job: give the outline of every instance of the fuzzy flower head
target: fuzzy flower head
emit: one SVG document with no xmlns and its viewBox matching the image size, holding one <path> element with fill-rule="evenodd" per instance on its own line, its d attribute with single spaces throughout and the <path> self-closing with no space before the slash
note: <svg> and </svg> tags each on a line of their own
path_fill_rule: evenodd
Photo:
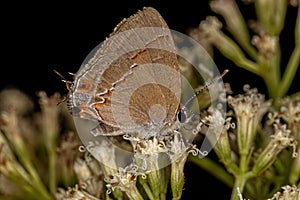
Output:
<svg viewBox="0 0 300 200">
<path fill-rule="evenodd" d="M 76 187 L 71 188 L 71 187 L 66 190 L 60 188 L 58 192 L 55 195 L 56 199 L 59 200 L 99 200 L 99 198 L 97 198 L 91 195 L 87 192 L 86 191 L 86 186 L 83 184 L 78 184 L 74 186 Z"/>
<path fill-rule="evenodd" d="M 267 111 L 271 105 L 271 101 L 266 101 L 264 95 L 258 93 L 257 88 L 250 89 L 248 85 L 245 85 L 244 88 L 245 94 L 240 94 L 234 97 L 230 96 L 228 98 L 228 104 L 232 107 L 235 114 L 237 129 L 237 136 L 239 151 L 243 151 L 246 155 L 252 146 L 256 133 L 257 127 L 261 120 L 263 116 Z"/>
<path fill-rule="evenodd" d="M 136 187 L 136 185 L 137 177 L 141 175 L 144 180 L 146 178 L 146 174 L 143 169 L 142 169 L 138 166 L 134 164 L 132 164 L 124 168 L 119 168 L 118 172 L 114 174 L 112 174 L 108 176 L 104 179 L 107 184 L 106 183 L 107 190 L 107 194 L 109 194 L 115 190 L 115 189 L 119 189 L 127 194 L 130 198 L 135 199 L 140 199 L 140 195 Z"/>
<path fill-rule="evenodd" d="M 288 147 L 292 147 L 293 148 L 293 152 L 292 156 L 297 158 L 298 154 L 296 150 L 297 141 L 290 135 L 291 131 L 287 128 L 285 124 L 281 124 L 280 122 L 276 120 L 274 124 L 275 134 L 271 135 L 271 139 L 267 145 L 261 153 L 257 159 L 253 168 L 253 172 L 255 172 L 255 174 L 260 174 L 273 164 L 276 159 L 278 154 L 283 150 Z"/>
<path fill-rule="evenodd" d="M 289 147 L 287 146 L 292 146 L 294 151 L 293 153 L 293 157 L 297 157 L 298 155 L 296 151 L 296 146 L 297 142 L 291 135 L 291 131 L 288 129 L 287 128 L 285 124 L 283 125 L 279 123 L 275 124 L 274 123 L 275 130 L 275 134 L 271 136 L 271 137 L 274 142 L 274 148 L 278 149 L 278 150 L 282 148 Z"/>
<path fill-rule="evenodd" d="M 32 101 L 27 95 L 20 91 L 16 89 L 7 89 L 0 92 L 0 109 L 2 112 L 4 111 L 8 112 L 10 109 L 14 109 L 16 111 L 16 115 L 19 117 L 24 115 L 29 112 L 32 111 L 34 106 Z"/>
<path fill-rule="evenodd" d="M 283 99 L 281 102 L 282 107 L 281 107 L 279 115 L 281 116 L 288 125 L 288 127 L 292 132 L 292 136 L 293 134 L 299 143 L 300 141 L 300 97 L 295 97 L 297 98 L 293 99 L 286 97 L 288 98 Z"/>
<path fill-rule="evenodd" d="M 255 117 L 259 119 L 268 109 L 271 105 L 271 101 L 265 101 L 265 96 L 259 93 L 258 92 L 256 88 L 250 89 L 250 85 L 245 85 L 244 88 L 245 93 L 244 94 L 240 94 L 234 97 L 230 96 L 228 98 L 228 102 L 229 104 L 233 109 L 235 113 L 236 117 L 245 116 L 249 117 L 250 118 Z"/>
<path fill-rule="evenodd" d="M 167 151 L 166 148 L 165 142 L 161 140 L 158 140 L 155 136 L 153 139 L 149 139 L 142 142 L 137 143 L 137 148 L 136 152 L 142 154 L 156 154 L 163 153 Z"/>
<path fill-rule="evenodd" d="M 191 153 L 195 156 L 199 154 L 203 155 L 201 156 L 205 156 L 208 154 L 205 152 L 200 152 L 200 150 L 195 147 L 197 146 L 190 144 L 185 144 L 180 134 L 176 134 L 174 137 L 174 139 L 168 144 L 169 148 L 169 155 L 170 159 L 172 162 L 177 160 L 179 158 L 185 160 L 187 157 L 189 153 Z"/>
<path fill-rule="evenodd" d="M 271 198 L 267 200 L 289 200 L 287 199 L 293 200 L 295 199 L 296 200 L 300 199 L 300 189 L 295 186 L 291 186 L 287 185 L 282 187 L 283 191 L 282 192 L 278 192 Z"/>
<path fill-rule="evenodd" d="M 117 163 L 115 155 L 116 147 L 108 140 L 104 140 L 102 141 L 89 141 L 85 148 L 91 155 L 101 163 L 110 168 L 117 169 Z"/>
<path fill-rule="evenodd" d="M 146 139 L 141 139 L 137 137 L 130 135 L 124 135 L 123 138 L 131 142 L 133 150 L 134 151 L 132 155 L 133 155 L 135 162 L 138 165 L 146 171 L 155 171 L 168 165 L 169 163 L 163 162 L 167 160 L 165 158 L 167 151 L 168 153 L 168 149 L 166 145 L 166 141 L 162 140 L 159 139 L 155 137 Z"/>
<path fill-rule="evenodd" d="M 273 36 L 269 36 L 269 35 L 264 34 L 259 36 L 258 35 L 254 36 L 252 40 L 252 44 L 257 47 L 258 50 L 261 56 L 265 59 L 270 59 L 274 54 L 276 49 L 277 41 L 278 43 L 278 38 Z"/>
<path fill-rule="evenodd" d="M 223 163 L 227 163 L 232 161 L 232 155 L 231 157 L 232 152 L 230 143 L 229 130 L 230 129 L 234 129 L 235 127 L 235 123 L 231 122 L 231 117 L 225 119 L 224 127 L 220 133 L 221 134 L 217 135 L 215 144 L 214 145 L 214 150 L 216 154 L 217 154 L 219 158 Z"/>
<path fill-rule="evenodd" d="M 100 197 L 102 194 L 103 189 L 104 185 L 103 176 L 103 172 L 98 162 L 94 159 L 93 159 L 89 161 L 78 158 L 75 163 L 74 166 L 74 170 L 78 179 L 79 184 L 85 186 L 85 191 L 92 195 L 96 197 Z"/>
</svg>

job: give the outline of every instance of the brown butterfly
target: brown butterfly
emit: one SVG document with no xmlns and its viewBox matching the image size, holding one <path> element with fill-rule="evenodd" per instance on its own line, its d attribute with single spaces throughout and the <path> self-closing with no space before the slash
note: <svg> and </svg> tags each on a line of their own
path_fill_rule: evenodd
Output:
<svg viewBox="0 0 300 200">
<path fill-rule="evenodd" d="M 194 116 L 180 103 L 181 89 L 181 80 L 175 46 L 171 33 L 166 23 L 158 11 L 151 7 L 147 7 L 128 18 L 120 22 L 115 28 L 113 32 L 100 47 L 93 51 L 92 55 L 88 57 L 75 76 L 75 80 L 71 83 L 66 81 L 67 86 L 69 89 L 68 102 L 74 116 L 87 120 L 96 121 L 98 125 L 91 131 L 93 135 L 112 136 L 126 134 L 136 134 L 144 138 L 156 136 L 165 136 L 172 135 L 174 131 L 179 129 L 180 123 L 187 119 L 187 115 Z M 200 119 L 197 116 L 196 123 Z"/>
<path fill-rule="evenodd" d="M 181 86 L 179 69 L 174 42 L 170 31 L 166 23 L 160 14 L 153 8 L 147 7 L 118 24 L 111 35 L 106 40 L 94 53 L 80 69 L 76 74 L 74 82 L 68 86 L 70 90 L 68 101 L 72 109 L 73 115 L 85 119 L 99 121 L 99 126 L 92 130 L 95 135 L 106 135 L 110 136 L 128 133 L 135 133 L 145 136 L 149 135 L 153 136 L 158 133 L 164 135 L 173 130 L 176 125 L 177 119 L 177 115 L 180 109 L 180 100 Z"/>
</svg>

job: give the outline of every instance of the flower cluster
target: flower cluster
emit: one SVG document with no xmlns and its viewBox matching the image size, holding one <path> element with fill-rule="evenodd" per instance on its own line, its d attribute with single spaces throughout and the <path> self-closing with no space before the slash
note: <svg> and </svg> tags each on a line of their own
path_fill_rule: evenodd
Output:
<svg viewBox="0 0 300 200">
<path fill-rule="evenodd" d="M 287 185 L 282 187 L 283 191 L 284 192 L 278 192 L 271 198 L 267 200 L 284 200 L 291 199 L 291 200 L 295 199 L 295 200 L 300 198 L 300 189 L 293 185 L 294 186 L 291 186 Z"/>
</svg>

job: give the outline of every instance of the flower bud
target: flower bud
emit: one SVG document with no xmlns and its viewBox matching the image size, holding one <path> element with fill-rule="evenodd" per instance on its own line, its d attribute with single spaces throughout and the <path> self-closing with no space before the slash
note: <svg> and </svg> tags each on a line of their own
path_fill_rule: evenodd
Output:
<svg viewBox="0 0 300 200">
<path fill-rule="evenodd" d="M 257 128 L 263 116 L 271 105 L 271 101 L 265 101 L 264 95 L 258 93 L 256 89 L 250 89 L 247 84 L 244 89 L 246 93 L 244 94 L 240 94 L 234 97 L 230 96 L 228 98 L 228 103 L 234 110 L 237 122 L 237 139 L 238 143 L 239 153 L 244 155 L 248 155 L 253 144 L 255 136 L 256 136 Z"/>
<path fill-rule="evenodd" d="M 255 6 L 257 15 L 259 22 L 263 24 L 268 35 L 274 36 L 278 36 L 282 30 L 282 29 L 284 25 L 287 7 L 288 5 L 288 1 L 284 0 L 279 0 L 274 3 L 274 0 L 256 0 L 255 2 Z"/>
<path fill-rule="evenodd" d="M 233 0 L 214 0 L 210 2 L 211 9 L 215 12 L 223 16 L 226 22 L 227 27 L 229 31 L 243 48 L 255 59 L 257 55 L 255 54 L 257 54 L 255 50 L 250 43 L 250 38 L 247 26 L 239 9 L 235 1 Z"/>
<path fill-rule="evenodd" d="M 244 53 L 236 43 L 223 33 L 220 30 L 220 29 L 222 25 L 220 21 L 215 17 L 210 16 L 206 18 L 206 20 L 201 22 L 199 26 L 200 33 L 204 35 L 208 41 L 209 41 L 226 57 L 231 60 L 237 65 L 241 67 L 246 68 L 250 71 L 255 72 L 253 73 L 258 73 L 257 69 L 258 70 L 256 65 L 245 57 Z"/>
<path fill-rule="evenodd" d="M 260 154 L 257 159 L 253 167 L 253 172 L 258 175 L 265 171 L 267 168 L 271 166 L 276 159 L 278 154 L 284 149 L 288 147 L 288 146 L 292 146 L 293 148 L 293 157 L 297 156 L 296 148 L 297 142 L 294 138 L 290 136 L 290 130 L 286 129 L 286 125 L 281 125 L 279 122 L 274 125 L 275 129 L 275 133 L 271 136 L 271 140 Z"/>
</svg>

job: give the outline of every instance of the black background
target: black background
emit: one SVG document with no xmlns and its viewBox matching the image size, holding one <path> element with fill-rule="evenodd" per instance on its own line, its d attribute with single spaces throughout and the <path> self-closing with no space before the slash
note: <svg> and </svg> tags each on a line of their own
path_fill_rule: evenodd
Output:
<svg viewBox="0 0 300 200">
<path fill-rule="evenodd" d="M 170 0 L 158 1 L 131 0 L 113 1 L 97 1 L 97 3 L 86 1 L 64 3 L 51 1 L 40 3 L 11 2 L 5 5 L 1 5 L 2 10 L 1 23 L 1 48 L 2 60 L 0 76 L 0 89 L 8 87 L 16 87 L 35 98 L 36 91 L 43 90 L 50 94 L 57 91 L 63 94 L 68 93 L 65 85 L 53 71 L 55 69 L 68 77 L 67 72 L 76 72 L 85 58 L 93 48 L 103 41 L 112 31 L 116 24 L 124 18 L 129 16 L 145 6 L 151 6 L 157 9 L 165 19 L 171 29 L 184 33 L 188 28 L 196 26 L 209 15 L 215 14 L 210 11 L 207 1 L 198 1 L 188 0 L 175 2 Z M 230 195 L 230 189 L 220 183 L 202 170 L 189 163 L 185 167 L 186 175 L 186 181 L 183 199 L 199 199 L 203 197 L 229 199 Z M 262 79 L 242 69 L 235 68 L 233 63 L 229 62 L 216 52 L 215 61 L 220 71 L 227 68 L 231 71 L 224 77 L 224 81 L 231 83 L 234 90 L 240 91 L 243 85 L 248 83 L 253 87 L 258 87 L 261 92 L 265 94 L 265 88 Z M 287 31 L 283 33 L 283 62 L 285 63 L 293 47 L 293 23 L 286 23 Z M 245 17 L 255 18 L 253 6 L 242 6 Z M 290 8 L 287 16 L 295 16 L 296 8 Z M 299 87 L 299 83 L 294 83 L 291 92 L 295 92 Z"/>
<path fill-rule="evenodd" d="M 123 18 L 128 17 L 139 9 L 145 6 L 151 6 L 157 9 L 165 19 L 171 29 L 184 33 L 191 27 L 197 27 L 201 20 L 205 19 L 207 15 L 215 15 L 209 8 L 207 0 L 198 2 L 190 0 L 175 2 L 170 0 L 158 1 L 129 0 L 125 1 L 106 1 L 103 4 L 91 2 L 78 3 L 72 2 L 68 4 L 54 1 L 41 3 L 31 3 L 10 2 L 10 4 L 2 5 L 1 20 L 1 49 L 2 59 L 0 79 L 0 89 L 10 86 L 15 86 L 28 93 L 34 97 L 37 90 L 44 90 L 50 94 L 56 91 L 63 93 L 67 92 L 65 85 L 60 80 L 60 79 L 53 71 L 54 68 L 66 76 L 68 71 L 76 73 L 85 58 L 91 50 L 103 41 L 111 33 L 113 29 Z M 247 83 L 254 87 L 258 87 L 261 92 L 265 94 L 265 88 L 262 79 L 242 69 L 236 68 L 233 63 L 225 59 L 216 51 L 214 60 L 221 72 L 224 69 L 230 69 L 231 72 L 224 77 L 224 82 L 229 82 L 235 91 L 239 92 L 243 85 Z M 297 9 L 289 7 L 286 28 L 281 37 L 283 53 L 283 62 L 284 66 L 294 46 L 293 36 L 294 21 L 290 17 L 295 17 Z M 255 19 L 255 13 L 252 5 L 248 6 L 244 6 L 238 1 L 245 17 L 249 19 Z M 295 92 L 299 84 L 294 83 L 291 92 Z"/>
</svg>

